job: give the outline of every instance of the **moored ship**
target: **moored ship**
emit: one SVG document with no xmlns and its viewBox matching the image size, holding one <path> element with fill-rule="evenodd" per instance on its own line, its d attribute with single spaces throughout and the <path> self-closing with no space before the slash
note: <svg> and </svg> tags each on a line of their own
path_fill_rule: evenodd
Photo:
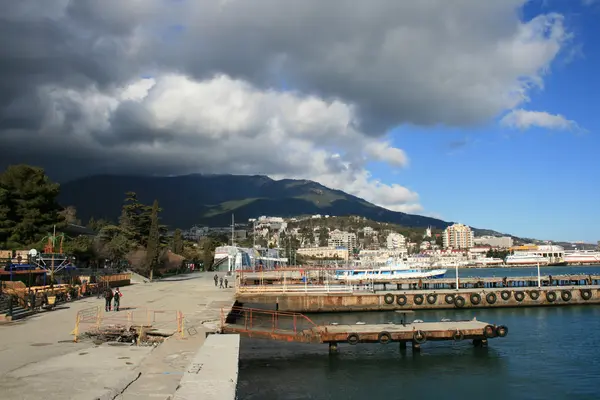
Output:
<svg viewBox="0 0 600 400">
<path fill-rule="evenodd" d="M 419 267 L 410 266 L 403 262 L 395 262 L 390 259 L 386 265 L 373 268 L 358 268 L 339 270 L 335 272 L 335 278 L 342 281 L 367 281 L 371 280 L 378 281 L 394 281 L 406 279 L 427 279 L 442 278 L 448 270 L 444 269 L 436 269 L 424 270 Z"/>
<path fill-rule="evenodd" d="M 523 246 L 515 246 L 510 249 L 512 254 L 506 257 L 505 262 L 506 266 L 531 266 L 539 264 L 541 266 L 552 266 L 565 265 L 566 263 L 564 259 L 564 248 L 556 245 L 527 245 Z"/>
<path fill-rule="evenodd" d="M 576 264 L 574 265 L 581 264 L 600 265 L 600 252 L 596 251 L 585 251 L 587 250 L 579 251 L 576 250 L 571 252 L 565 252 L 564 257 L 564 261 L 568 264 Z"/>
</svg>

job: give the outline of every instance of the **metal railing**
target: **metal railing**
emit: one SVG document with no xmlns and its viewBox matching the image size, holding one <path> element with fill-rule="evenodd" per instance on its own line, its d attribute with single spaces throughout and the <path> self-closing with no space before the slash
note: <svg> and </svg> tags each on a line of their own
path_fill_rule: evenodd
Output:
<svg viewBox="0 0 600 400">
<path fill-rule="evenodd" d="M 230 308 L 221 308 L 221 330 L 226 326 L 228 331 L 247 332 L 269 332 L 273 333 L 277 332 L 297 335 L 307 329 L 311 329 L 317 326 L 310 318 L 303 314 L 292 312 L 284 312 L 241 307 L 234 307 Z M 227 323 L 229 319 L 234 319 L 234 323 Z"/>
<path fill-rule="evenodd" d="M 236 287 L 236 293 L 243 294 L 268 293 L 353 293 L 353 290 L 352 286 L 340 285 L 325 285 L 300 284 L 296 285 L 282 285 L 240 286 Z"/>
</svg>

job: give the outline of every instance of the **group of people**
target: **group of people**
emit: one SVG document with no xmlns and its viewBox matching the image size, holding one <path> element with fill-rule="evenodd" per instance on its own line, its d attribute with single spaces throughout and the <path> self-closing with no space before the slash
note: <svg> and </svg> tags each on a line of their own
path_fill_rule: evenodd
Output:
<svg viewBox="0 0 600 400">
<path fill-rule="evenodd" d="M 215 287 L 224 288 L 228 288 L 228 281 L 226 276 L 225 278 L 221 277 L 219 278 L 218 274 L 216 274 L 215 273 L 214 278 Z"/>
<path fill-rule="evenodd" d="M 113 293 L 113 290 L 109 287 L 107 287 L 104 294 L 105 302 L 105 311 L 108 311 L 107 312 L 112 310 L 112 304 L 114 300 L 114 311 L 119 311 L 120 303 L 120 299 L 122 296 L 122 294 L 119 288 L 117 287 Z"/>
</svg>

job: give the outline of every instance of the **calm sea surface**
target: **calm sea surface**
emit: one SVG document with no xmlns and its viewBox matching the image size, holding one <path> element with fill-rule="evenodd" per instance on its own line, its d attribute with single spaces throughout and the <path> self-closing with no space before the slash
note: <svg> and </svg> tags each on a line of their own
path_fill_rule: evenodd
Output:
<svg viewBox="0 0 600 400">
<path fill-rule="evenodd" d="M 413 354 L 409 347 L 404 353 L 400 351 L 398 345 L 360 344 L 356 346 L 340 345 L 338 355 L 329 356 L 327 345 L 308 345 L 247 339 L 242 339 L 238 396 L 239 400 L 300 399 L 459 399 L 600 399 L 600 306 L 427 311 L 418 312 L 415 317 L 428 321 L 438 321 L 443 318 L 468 319 L 475 317 L 479 320 L 509 326 L 509 336 L 490 340 L 488 348 L 474 348 L 470 341 L 426 343 L 419 354 Z M 360 321 L 371 323 L 399 322 L 398 314 L 390 312 L 309 315 L 316 322 L 354 323 Z M 536 268 L 515 268 L 511 269 L 473 269 L 459 270 L 460 276 L 519 276 L 536 275 Z M 553 274 L 583 272 L 587 274 L 600 274 L 600 267 L 576 267 L 542 268 L 542 274 Z M 447 277 L 455 276 L 450 270 Z"/>
</svg>

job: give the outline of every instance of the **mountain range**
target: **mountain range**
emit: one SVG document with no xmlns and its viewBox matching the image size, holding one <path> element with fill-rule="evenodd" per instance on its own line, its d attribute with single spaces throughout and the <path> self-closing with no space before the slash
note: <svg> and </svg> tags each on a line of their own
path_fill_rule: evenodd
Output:
<svg viewBox="0 0 600 400">
<path fill-rule="evenodd" d="M 276 180 L 260 175 L 209 175 L 194 174 L 185 176 L 163 177 L 101 175 L 87 177 L 62 184 L 59 200 L 63 206 L 76 206 L 78 218 L 86 222 L 90 217 L 108 219 L 114 221 L 118 220 L 126 191 L 136 192 L 141 203 L 150 204 L 157 198 L 162 209 L 161 222 L 171 228 L 187 228 L 196 224 L 205 224 L 211 226 L 228 226 L 233 212 L 237 221 L 243 222 L 262 215 L 288 217 L 317 214 L 338 216 L 357 215 L 376 221 L 393 223 L 408 227 L 431 227 L 443 229 L 452 223 L 439 219 L 393 211 L 377 206 L 362 199 L 339 190 L 333 190 L 313 181 L 288 179 Z M 494 231 L 480 230 L 488 234 L 498 234 Z"/>
</svg>

